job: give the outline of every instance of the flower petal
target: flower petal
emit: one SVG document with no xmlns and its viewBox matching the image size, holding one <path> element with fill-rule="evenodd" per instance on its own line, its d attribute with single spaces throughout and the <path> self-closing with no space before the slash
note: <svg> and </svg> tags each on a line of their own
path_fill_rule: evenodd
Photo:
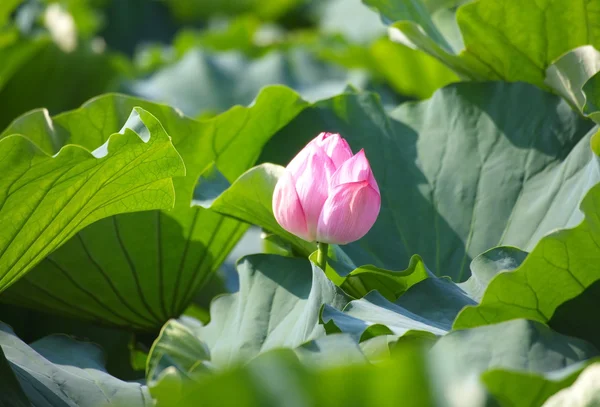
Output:
<svg viewBox="0 0 600 407">
<path fill-rule="evenodd" d="M 366 181 L 342 184 L 335 187 L 325 203 L 319 219 L 316 238 L 319 242 L 335 244 L 346 244 L 362 238 L 371 228 L 375 222 L 380 210 L 381 201 L 380 194 Z"/>
<path fill-rule="evenodd" d="M 341 137 L 340 134 L 334 133 L 324 133 L 319 134 L 315 140 L 316 144 L 323 148 L 334 164 L 336 169 L 340 167 L 343 163 L 352 157 L 352 151 L 346 140 Z"/>
<path fill-rule="evenodd" d="M 379 193 L 379 188 L 373 174 L 363 148 L 358 153 L 346 161 L 338 168 L 333 176 L 330 184 L 332 188 L 342 184 L 363 181 L 367 181 L 372 188 Z"/>
<path fill-rule="evenodd" d="M 287 231 L 305 240 L 310 241 L 314 241 L 314 235 L 310 236 L 308 233 L 304 212 L 295 189 L 294 180 L 289 171 L 285 171 L 283 175 L 278 181 L 273 193 L 272 206 L 275 218 L 281 227 Z"/>
<path fill-rule="evenodd" d="M 300 173 L 304 170 L 309 156 L 316 148 L 320 148 L 311 142 L 300 151 L 290 162 L 285 168 L 293 175 Z"/>
<path fill-rule="evenodd" d="M 302 172 L 297 174 L 293 174 L 295 182 L 295 189 L 297 193 L 305 215 L 308 234 L 313 237 L 315 236 L 319 217 L 324 203 L 328 196 L 330 179 L 335 170 L 334 164 L 321 148 L 315 145 L 313 149 L 307 158 L 307 161 Z"/>
</svg>

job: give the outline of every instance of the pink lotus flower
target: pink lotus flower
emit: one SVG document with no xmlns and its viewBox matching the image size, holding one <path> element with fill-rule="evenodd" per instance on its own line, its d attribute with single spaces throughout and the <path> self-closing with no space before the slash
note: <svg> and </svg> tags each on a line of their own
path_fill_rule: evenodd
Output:
<svg viewBox="0 0 600 407">
<path fill-rule="evenodd" d="M 288 165 L 285 172 L 276 185 L 273 196 L 273 212 L 278 223 L 287 231 L 307 241 L 316 241 L 322 243 L 345 244 L 358 240 L 368 232 L 376 221 L 380 208 L 380 192 L 363 149 L 354 156 L 348 144 L 339 134 L 321 133 L 301 150 Z"/>
</svg>

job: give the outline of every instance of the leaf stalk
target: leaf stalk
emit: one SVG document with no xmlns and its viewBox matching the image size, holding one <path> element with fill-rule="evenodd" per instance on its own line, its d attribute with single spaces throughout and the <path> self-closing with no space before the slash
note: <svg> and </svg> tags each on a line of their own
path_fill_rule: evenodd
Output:
<svg viewBox="0 0 600 407">
<path fill-rule="evenodd" d="M 317 265 L 324 271 L 322 272 L 326 272 L 327 265 L 328 251 L 328 246 L 330 246 L 326 243 L 322 243 L 318 242 L 317 245 L 318 246 L 317 253 Z"/>
</svg>

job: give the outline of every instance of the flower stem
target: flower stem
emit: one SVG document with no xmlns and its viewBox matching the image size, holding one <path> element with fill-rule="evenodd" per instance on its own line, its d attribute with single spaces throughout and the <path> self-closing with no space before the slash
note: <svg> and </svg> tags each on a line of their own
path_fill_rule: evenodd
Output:
<svg viewBox="0 0 600 407">
<path fill-rule="evenodd" d="M 324 271 L 322 272 L 326 272 L 328 253 L 328 244 L 326 243 L 317 243 L 318 247 L 317 256 L 317 265 Z"/>
</svg>

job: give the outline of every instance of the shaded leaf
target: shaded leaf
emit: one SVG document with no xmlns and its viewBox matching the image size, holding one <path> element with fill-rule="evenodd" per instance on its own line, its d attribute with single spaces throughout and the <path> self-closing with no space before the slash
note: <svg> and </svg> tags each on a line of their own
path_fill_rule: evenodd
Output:
<svg viewBox="0 0 600 407">
<path fill-rule="evenodd" d="M 592 119 L 598 123 L 600 120 L 600 72 L 594 75 L 585 83 L 583 87 L 583 91 L 585 98 L 586 103 L 584 107 L 584 113 L 588 115 Z"/>
<path fill-rule="evenodd" d="M 598 305 L 598 300 L 600 292 L 600 280 L 597 280 L 588 286 L 578 295 L 561 303 L 555 310 L 548 323 L 551 328 L 557 331 L 588 340 L 596 346 L 600 348 L 599 324 L 600 317 L 594 313 L 587 312 L 591 309 L 595 309 Z"/>
<path fill-rule="evenodd" d="M 35 342 L 29 346 L 16 337 L 10 328 L 4 324 L 0 324 L 0 344 L 15 374 L 31 403 L 36 406 L 45 407 L 75 406 L 82 407 L 103 405 L 107 404 L 124 407 L 151 406 L 152 402 L 146 387 L 136 383 L 127 383 L 113 377 L 105 372 L 102 351 L 98 346 L 88 343 L 74 341 L 66 336 L 49 336 Z"/>
<path fill-rule="evenodd" d="M 47 336 L 56 334 L 65 335 L 81 341 L 92 342 L 100 346 L 104 351 L 106 371 L 113 376 L 125 381 L 138 380 L 144 377 L 145 365 L 145 355 L 151 344 L 144 335 L 137 335 L 129 330 L 97 325 L 92 323 L 66 317 L 2 303 L 0 307 L 3 322 L 12 328 L 16 336 L 26 343 L 31 343 Z M 143 362 L 141 367 L 134 364 L 138 361 L 133 357 L 142 355 Z M 152 341 L 154 336 L 149 335 Z"/>
<path fill-rule="evenodd" d="M 414 285 L 394 302 L 389 301 L 376 291 L 371 292 L 361 299 L 352 301 L 341 311 L 327 305 L 324 306 L 321 317 L 328 332 L 334 332 L 339 331 L 350 334 L 358 341 L 381 335 L 391 335 L 402 336 L 413 331 L 424 331 L 434 335 L 443 335 L 450 331 L 454 320 L 459 311 L 465 306 L 476 303 L 448 279 L 428 278 Z"/>
<path fill-rule="evenodd" d="M 244 257 L 237 266 L 240 277 L 240 289 L 238 293 L 224 295 L 215 299 L 210 306 L 211 321 L 205 326 L 190 318 L 169 321 L 164 327 L 149 356 L 147 376 L 150 383 L 156 383 L 161 375 L 167 374 L 174 386 L 181 381 L 198 380 L 214 367 L 222 369 L 237 363 L 243 363 L 270 349 L 285 347 L 296 348 L 325 335 L 325 331 L 319 323 L 319 311 L 323 303 L 339 308 L 348 302 L 347 297 L 324 276 L 322 271 L 304 259 L 261 254 Z M 330 341 L 308 344 L 299 352 L 307 359 L 314 360 L 322 347 L 331 347 Z M 356 356 L 357 348 L 348 351 Z"/>
<path fill-rule="evenodd" d="M 3 384 L 2 392 L 0 394 L 0 406 L 5 407 L 26 407 L 31 406 L 20 385 L 8 361 L 5 356 L 1 346 L 0 349 L 0 380 Z"/>
<path fill-rule="evenodd" d="M 329 281 L 325 277 L 322 271 L 313 265 L 311 270 L 310 263 L 303 259 L 282 257 L 273 255 L 254 255 L 243 258 L 238 265 L 238 271 L 240 275 L 240 289 L 238 293 L 216 298 L 211 305 L 211 322 L 204 327 L 198 327 L 194 332 L 210 349 L 211 361 L 217 365 L 228 365 L 237 360 L 247 360 L 266 350 L 278 347 L 295 347 L 325 334 L 319 323 L 319 310 L 322 304 L 329 304 L 334 307 L 342 307 L 347 301 L 347 297 Z"/>
</svg>

